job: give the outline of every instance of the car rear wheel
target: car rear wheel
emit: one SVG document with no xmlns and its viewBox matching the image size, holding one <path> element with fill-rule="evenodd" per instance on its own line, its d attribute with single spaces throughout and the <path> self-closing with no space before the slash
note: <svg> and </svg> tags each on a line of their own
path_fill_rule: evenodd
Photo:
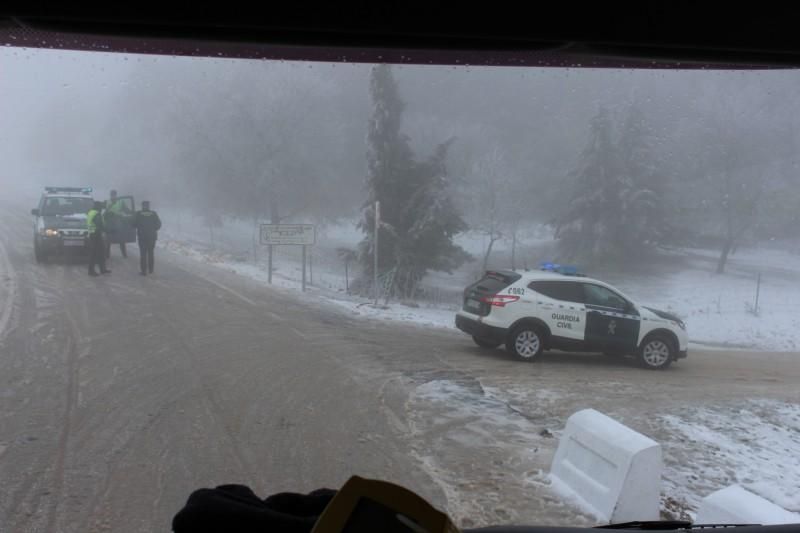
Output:
<svg viewBox="0 0 800 533">
<path fill-rule="evenodd" d="M 484 339 L 478 337 L 474 335 L 472 338 L 476 345 L 482 348 L 487 349 L 495 349 L 499 347 L 501 343 L 492 340 Z"/>
<path fill-rule="evenodd" d="M 645 368 L 653 370 L 665 369 L 671 365 L 675 355 L 675 349 L 672 342 L 663 335 L 654 335 L 643 342 L 639 350 L 639 360 L 641 365 Z"/>
<path fill-rule="evenodd" d="M 544 339 L 542 334 L 536 326 L 523 324 L 513 330 L 506 345 L 507 348 L 518 360 L 532 362 L 542 353 L 544 345 Z"/>
</svg>

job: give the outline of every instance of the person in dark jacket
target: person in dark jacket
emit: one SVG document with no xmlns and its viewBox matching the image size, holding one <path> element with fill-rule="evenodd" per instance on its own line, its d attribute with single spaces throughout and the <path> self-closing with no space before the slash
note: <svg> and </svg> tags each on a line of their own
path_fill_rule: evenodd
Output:
<svg viewBox="0 0 800 533">
<path fill-rule="evenodd" d="M 144 276 L 148 273 L 152 274 L 154 270 L 154 251 L 157 238 L 157 233 L 161 226 L 161 222 L 157 212 L 150 210 L 150 201 L 143 201 L 141 205 L 142 209 L 136 212 L 134 219 L 134 226 L 137 231 L 137 238 L 140 254 L 140 274 Z"/>
</svg>

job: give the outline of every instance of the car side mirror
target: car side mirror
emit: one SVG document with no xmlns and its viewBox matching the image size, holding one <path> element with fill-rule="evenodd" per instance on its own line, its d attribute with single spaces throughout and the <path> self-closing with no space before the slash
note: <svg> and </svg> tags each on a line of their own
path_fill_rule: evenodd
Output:
<svg viewBox="0 0 800 533">
<path fill-rule="evenodd" d="M 34 208 L 34 209 L 31 210 L 31 214 L 34 216 L 39 216 L 39 209 Z"/>
</svg>

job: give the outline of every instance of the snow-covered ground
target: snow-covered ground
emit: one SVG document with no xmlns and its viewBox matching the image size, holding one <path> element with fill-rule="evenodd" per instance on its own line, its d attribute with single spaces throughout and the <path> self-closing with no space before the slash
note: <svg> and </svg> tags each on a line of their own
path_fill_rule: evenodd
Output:
<svg viewBox="0 0 800 533">
<path fill-rule="evenodd" d="M 574 391 L 567 387 L 523 387 L 505 383 L 500 385 L 467 379 L 464 383 L 438 379 L 416 388 L 407 405 L 412 440 L 419 443 L 415 455 L 447 494 L 449 512 L 466 526 L 473 524 L 520 522 L 546 516 L 560 524 L 593 525 L 593 516 L 580 514 L 551 487 L 547 472 L 566 415 L 562 410 Z M 665 406 L 655 418 L 643 413 L 606 411 L 664 445 L 665 466 L 662 505 L 667 516 L 692 518 L 702 497 L 735 482 L 790 511 L 800 512 L 800 405 L 754 398 L 735 403 Z M 764 350 L 797 351 L 800 344 L 800 254 L 772 249 L 737 251 L 724 275 L 714 274 L 716 253 L 702 250 L 674 250 L 663 254 L 665 264 L 658 264 L 650 271 L 632 273 L 598 272 L 593 276 L 609 281 L 641 303 L 677 313 L 686 320 L 693 342 L 707 346 L 750 347 Z M 294 247 L 275 248 L 273 284 L 284 291 L 298 291 L 298 297 L 326 300 L 352 316 L 388 321 L 401 321 L 451 329 L 463 287 L 478 274 L 480 265 L 473 262 L 451 275 L 435 273 L 426 280 L 428 299 L 414 303 L 390 302 L 387 306 L 373 307 L 369 298 L 347 294 L 343 264 L 336 253 L 339 248 L 354 249 L 361 235 L 352 224 L 324 227 L 310 256 L 308 295 L 300 296 L 300 248 Z M 253 262 L 252 229 L 246 225 L 230 222 L 217 232 L 212 246 L 207 230 L 186 216 L 180 225 L 166 216 L 160 245 L 175 252 L 267 283 L 266 250 L 257 246 L 258 260 Z M 553 249 L 547 228 L 534 228 L 525 233 L 517 262 L 533 267 Z M 477 257 L 485 244 L 483 235 L 467 234 L 459 242 Z M 761 278 L 758 315 L 751 312 L 758 272 Z M 508 260 L 508 250 L 499 246 L 497 260 Z"/>
<path fill-rule="evenodd" d="M 541 394 L 542 404 L 531 404 L 531 409 L 523 412 L 507 401 L 502 390 L 483 386 L 479 380 L 434 380 L 419 386 L 410 397 L 406 409 L 410 422 L 412 442 L 415 446 L 415 456 L 447 495 L 447 511 L 463 528 L 502 523 L 541 523 L 544 516 L 553 524 L 581 526 L 596 525 L 594 517 L 576 512 L 575 502 L 566 500 L 549 486 L 548 472 L 556 436 L 545 428 L 551 423 L 555 426 L 559 423 L 555 418 L 551 419 L 547 407 L 548 400 L 556 400 L 559 394 L 546 390 L 532 393 L 531 400 Z"/>
<path fill-rule="evenodd" d="M 737 405 L 724 405 L 687 408 L 675 413 L 662 415 L 661 419 L 671 438 L 665 444 L 668 470 L 665 479 L 666 491 L 675 497 L 685 501 L 696 510 L 700 496 L 732 484 L 738 484 L 789 511 L 800 512 L 800 405 L 764 400 L 751 400 Z"/>
<path fill-rule="evenodd" d="M 407 410 L 412 421 L 412 434 L 419 446 L 416 453 L 421 462 L 448 494 L 449 513 L 460 519 L 470 517 L 484 523 L 496 523 L 510 518 L 518 522 L 545 516 L 559 524 L 594 525 L 597 520 L 588 509 L 581 515 L 575 515 L 574 508 L 582 508 L 581 502 L 568 498 L 551 483 L 548 472 L 565 420 L 556 415 L 572 393 L 559 387 L 535 390 L 484 385 L 481 381 L 435 380 L 419 386 L 409 401 Z M 646 413 L 631 414 L 607 413 L 655 439 L 663 446 L 665 468 L 662 479 L 662 514 L 678 519 L 694 519 L 702 497 L 736 483 L 789 511 L 800 512 L 800 405 L 777 401 L 752 399 L 734 405 L 729 403 L 696 407 L 664 407 L 661 415 L 650 419 Z"/>
<path fill-rule="evenodd" d="M 663 254 L 663 263 L 644 273 L 593 272 L 589 274 L 614 284 L 639 303 L 678 314 L 685 319 L 693 346 L 761 349 L 771 351 L 794 351 L 800 349 L 800 284 L 800 254 L 773 249 L 742 250 L 731 258 L 726 275 L 714 274 L 716 251 L 678 250 Z M 459 308 L 461 290 L 480 273 L 480 258 L 486 244 L 486 237 L 478 233 L 468 233 L 459 237 L 459 243 L 477 258 L 452 274 L 432 273 L 424 282 L 427 299 L 414 303 L 391 302 L 379 309 L 369 305 L 369 298 L 353 296 L 346 292 L 345 269 L 337 251 L 342 248 L 354 250 L 362 236 L 352 221 L 319 227 L 317 245 L 309 251 L 310 270 L 308 277 L 310 290 L 353 315 L 375 319 L 409 321 L 425 325 L 453 328 L 453 312 Z M 253 244 L 252 225 L 230 220 L 216 230 L 213 245 L 209 232 L 198 219 L 185 214 L 178 218 L 166 214 L 161 245 L 185 255 L 224 266 L 241 274 L 266 282 L 266 248 Z M 520 233 L 517 266 L 532 268 L 553 254 L 552 232 L 545 226 L 533 226 Z M 297 247 L 275 247 L 273 283 L 280 288 L 299 289 L 301 277 L 301 249 Z M 508 243 L 501 241 L 496 244 L 493 268 L 507 266 L 509 259 Z M 759 272 L 761 276 L 757 314 L 753 313 Z M 351 265 L 349 276 L 352 284 L 357 266 Z"/>
<path fill-rule="evenodd" d="M 665 262 L 675 260 L 680 270 L 649 275 L 640 274 L 635 276 L 608 273 L 602 277 L 620 288 L 641 303 L 676 313 L 686 321 L 691 340 L 696 343 L 779 351 L 795 351 L 800 349 L 800 337 L 796 332 L 800 330 L 800 252 L 772 249 L 741 249 L 730 260 L 724 275 L 714 273 L 718 252 L 692 249 L 675 251 L 664 255 Z M 753 312 L 758 289 L 758 313 Z"/>
</svg>

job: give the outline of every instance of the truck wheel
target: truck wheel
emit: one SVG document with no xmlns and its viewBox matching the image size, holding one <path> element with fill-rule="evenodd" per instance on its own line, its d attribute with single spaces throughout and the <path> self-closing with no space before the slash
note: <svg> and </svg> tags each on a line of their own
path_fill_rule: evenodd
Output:
<svg viewBox="0 0 800 533">
<path fill-rule="evenodd" d="M 675 354 L 675 349 L 670 339 L 663 335 L 654 335 L 644 340 L 639 350 L 639 362 L 645 368 L 653 370 L 659 370 L 668 368 L 673 361 Z"/>
<path fill-rule="evenodd" d="M 542 353 L 544 346 L 544 338 L 540 330 L 536 326 L 532 325 L 523 324 L 513 330 L 506 345 L 507 348 L 518 360 L 530 362 L 534 361 Z"/>
</svg>

